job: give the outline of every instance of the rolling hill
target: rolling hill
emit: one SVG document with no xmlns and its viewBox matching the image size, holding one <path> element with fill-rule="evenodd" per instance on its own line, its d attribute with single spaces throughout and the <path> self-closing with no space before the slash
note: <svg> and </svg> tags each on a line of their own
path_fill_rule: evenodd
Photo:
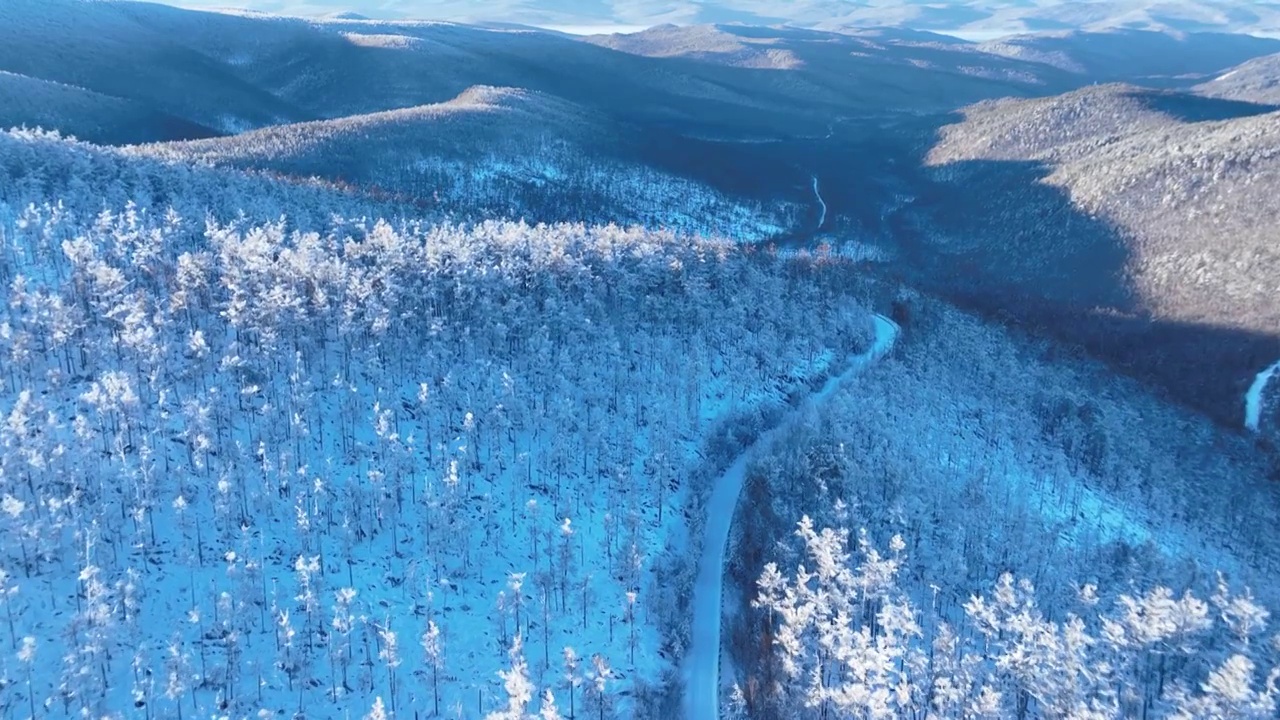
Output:
<svg viewBox="0 0 1280 720">
<path fill-rule="evenodd" d="M 1276 303 L 1274 278 L 1280 275 L 1280 246 L 1275 241 L 1274 217 L 1280 216 L 1280 200 L 1274 190 L 1280 180 L 1280 108 L 1118 85 L 1107 85 L 1038 100 L 986 102 L 965 110 L 962 121 L 945 127 L 925 159 L 931 177 L 941 184 L 914 208 L 921 225 L 916 252 L 935 253 L 931 278 L 978 305 L 1088 345 L 1117 364 L 1162 385 L 1170 393 L 1228 423 L 1240 424 L 1244 392 L 1256 373 L 1280 355 L 1280 304 Z"/>
<path fill-rule="evenodd" d="M 77 87 L 6 72 L 0 70 L 0 128 L 23 126 L 53 128 L 85 140 L 108 144 L 125 144 L 149 141 L 213 136 L 219 134 L 213 129 L 154 110 L 138 102 L 108 96 Z"/>
<path fill-rule="evenodd" d="M 415 153 L 466 158 L 496 147 L 521 147 L 549 136 L 572 136 L 583 144 L 602 144 L 609 139 L 607 121 L 557 98 L 513 88 L 475 86 L 446 102 L 341 118 L 274 126 L 225 138 L 168 144 L 150 149 L 209 162 L 250 165 L 268 162 L 298 174 L 325 175 L 337 168 L 357 178 L 371 172 L 367 166 L 383 165 L 394 157 L 403 157 L 411 164 Z"/>
<path fill-rule="evenodd" d="M 448 22 L 367 20 L 343 13 L 310 20 L 249 13 L 210 13 L 139 2 L 86 2 L 82 0 L 13 0 L 0 7 L 0 70 L 117 99 L 150 116 L 176 119 L 148 135 L 142 122 L 124 141 L 182 139 L 446 103 L 475 85 L 519 88 L 563 100 L 624 122 L 688 135 L 727 138 L 777 139 L 826 133 L 833 119 L 948 111 L 988 98 L 1049 95 L 1098 81 L 1217 72 L 1280 47 L 1280 41 L 1212 34 L 1073 33 L 1023 37 L 985 46 L 935 34 L 898 29 L 824 31 L 791 27 L 752 27 L 724 24 L 655 28 L 637 34 L 579 37 L 507 24 L 471 26 Z M 55 122 L 58 116 L 34 110 L 8 113 L 7 122 Z M 1145 60 L 1155 51 L 1173 62 Z M 108 132 L 92 139 L 115 140 Z"/>
<path fill-rule="evenodd" d="M 1062 91 L 1082 81 L 1052 68 L 975 51 L 971 44 L 900 31 L 865 34 L 719 26 L 647 33 L 633 39 L 582 38 L 510 25 L 483 27 L 424 21 L 381 22 L 338 16 L 313 20 L 246 14 L 196 12 L 147 3 L 70 0 L 13 0 L 0 9 L 0 69 L 117 98 L 221 132 L 238 132 L 268 126 L 366 114 L 449 101 L 473 85 L 512 87 L 541 92 L 636 123 L 682 128 L 715 128 L 723 134 L 781 136 L 822 131 L 831 117 L 895 110 L 947 110 L 985 98 Z M 716 52 L 716 45 L 746 48 L 745 59 Z M 685 54 L 669 47 L 683 41 L 710 50 Z"/>
<path fill-rule="evenodd" d="M 1280 104 L 1280 53 L 1249 60 L 1195 87 L 1195 91 L 1207 96 L 1260 103 Z"/>
<path fill-rule="evenodd" d="M 71 0 L 9 0 L 0 6 L 0 69 L 34 78 L 75 86 L 100 94 L 131 101 L 149 110 L 224 132 L 303 118 L 301 113 L 265 89 L 256 86 L 239 73 L 239 52 L 265 37 L 252 29 L 270 24 L 277 37 L 294 23 L 192 12 L 148 3 L 78 2 Z"/>
<path fill-rule="evenodd" d="M 765 203 L 730 197 L 694 180 L 657 169 L 646 162 L 638 129 L 552 96 L 518 89 L 476 86 L 448 102 L 330 120 L 278 126 L 222 138 L 141 146 L 129 152 L 168 160 L 274 172 L 297 178 L 321 178 L 379 194 L 389 193 L 459 219 L 522 218 L 537 222 L 581 221 L 667 228 L 695 235 L 727 236 L 746 241 L 763 240 L 785 233 L 794 223 L 795 208 L 783 200 Z"/>
<path fill-rule="evenodd" d="M 979 46 L 986 52 L 1046 65 L 1087 78 L 1089 82 L 1106 82 L 1123 81 L 1155 86 L 1172 86 L 1189 84 L 1188 79 L 1215 74 L 1253 58 L 1280 50 L 1280 40 L 1243 35 L 1206 32 L 1190 33 L 1123 28 L 1097 32 L 1077 29 L 1021 35 L 983 43 Z"/>
</svg>

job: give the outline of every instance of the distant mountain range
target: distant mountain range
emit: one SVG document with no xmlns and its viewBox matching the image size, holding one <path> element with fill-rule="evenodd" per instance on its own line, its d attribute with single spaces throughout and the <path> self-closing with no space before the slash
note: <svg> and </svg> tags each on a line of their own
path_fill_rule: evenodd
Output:
<svg viewBox="0 0 1280 720">
<path fill-rule="evenodd" d="M 318 21 L 195 12 L 142 3 L 59 0 L 8 0 L 0 6 L 0 70 L 93 93 L 68 112 L 84 112 L 88 98 L 113 98 L 101 123 L 119 112 L 116 101 L 226 134 L 280 124 L 326 119 L 446 102 L 474 85 L 524 88 L 592 107 L 629 121 L 710 128 L 724 135 L 824 132 L 832 116 L 878 113 L 901 108 L 943 110 L 992 96 L 1039 94 L 1044 89 L 1066 89 L 1079 82 L 1057 68 L 1013 60 L 941 37 L 895 30 L 867 36 L 812 31 L 710 26 L 674 33 L 659 29 L 615 50 L 608 39 L 583 39 L 518 27 L 481 27 L 433 22 L 385 23 L 338 19 Z M 135 139 L 122 129 L 85 135 L 90 140 Z M 708 52 L 682 56 L 673 42 L 710 48 Z M 752 58 L 715 50 L 741 46 Z M 794 73 L 774 73 L 777 66 L 790 66 Z M 209 134 L 203 129 L 192 129 L 192 138 Z"/>
<path fill-rule="evenodd" d="M 1101 30 L 1121 28 L 1158 30 L 1280 33 L 1280 3 L 1256 0 L 1024 0 L 945 0 L 937 3 L 924 0 L 485 0 L 385 0 L 375 3 L 344 0 L 172 0 L 176 4 L 192 7 L 251 7 L 268 12 L 390 19 L 442 19 L 470 22 L 504 21 L 537 25 L 582 26 L 730 23 L 765 25 L 784 23 L 808 27 L 899 27 L 930 30 L 1000 33 L 1073 29 Z"/>
<path fill-rule="evenodd" d="M 1044 95 L 1099 81 L 1156 82 L 1164 86 L 1205 82 L 1247 60 L 1280 51 L 1280 41 L 1211 33 L 1177 35 L 1137 30 L 1035 34 L 982 45 L 932 33 L 890 28 L 836 31 L 735 25 L 659 26 L 638 34 L 575 37 L 510 25 L 481 27 L 437 22 L 377 22 L 339 17 L 312 21 L 256 15 L 193 12 L 149 3 L 60 0 L 6 0 L 0 9 L 0 99 L 0 123 L 53 125 L 89 140 L 113 143 L 208 137 L 282 124 L 331 119 L 447 102 L 477 84 L 537 91 L 624 121 L 725 137 L 775 138 L 826 133 L 833 118 L 945 111 L 987 98 Z"/>
</svg>

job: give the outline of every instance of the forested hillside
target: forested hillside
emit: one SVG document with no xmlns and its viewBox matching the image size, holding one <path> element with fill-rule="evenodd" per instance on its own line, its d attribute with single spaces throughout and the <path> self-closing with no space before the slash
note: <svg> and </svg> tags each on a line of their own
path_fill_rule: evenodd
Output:
<svg viewBox="0 0 1280 720">
<path fill-rule="evenodd" d="M 423 207 L 387 196 L 319 180 L 294 179 L 284 183 L 266 173 L 216 168 L 166 160 L 62 138 L 56 133 L 16 130 L 0 134 L 0 193 L 11 213 L 21 212 L 32 202 L 40 209 L 48 201 L 60 212 L 70 211 L 83 221 L 106 209 L 121 209 L 128 203 L 159 216 L 172 208 L 185 217 L 202 219 L 207 215 L 226 223 L 243 217 L 260 223 L 284 218 L 288 227 L 326 228 L 334 217 L 377 217 L 416 219 L 430 217 Z"/>
<path fill-rule="evenodd" d="M 1280 53 L 1252 59 L 1237 66 L 1197 86 L 1197 92 L 1210 96 L 1259 103 L 1280 104 Z"/>
<path fill-rule="evenodd" d="M 768 67 L 732 67 L 691 58 L 650 58 L 605 47 L 573 37 L 516 26 L 472 26 L 435 22 L 382 22 L 336 18 L 321 20 L 198 12 L 145 3 L 72 0 L 9 0 L 0 10 L 0 69 L 113 97 L 223 133 L 234 133 L 273 125 L 352 116 L 446 102 L 475 85 L 514 87 L 543 93 L 633 122 L 734 136 L 772 136 L 824 129 L 830 117 L 926 106 L 940 111 L 989 97 L 1030 94 L 1061 75 L 1049 68 L 978 52 L 966 45 L 927 44 L 909 35 L 858 39 L 842 33 L 759 28 L 749 31 L 804 62 L 794 73 L 779 73 Z M 917 83 L 930 89 L 926 94 L 906 90 Z"/>
<path fill-rule="evenodd" d="M 1088 78 L 1095 82 L 1140 82 L 1154 87 L 1181 86 L 1190 78 L 1220 72 L 1253 58 L 1280 50 L 1280 40 L 1249 35 L 1206 32 L 1182 33 L 1129 27 L 1097 31 L 1070 29 L 1013 36 L 980 44 L 981 49 L 993 54 L 1045 65 Z"/>
<path fill-rule="evenodd" d="M 1174 396 L 1237 425 L 1243 416 L 1243 396 L 1254 375 L 1280 356 L 1280 309 L 1271 279 L 1280 273 L 1280 253 L 1272 221 L 1280 212 L 1274 187 L 1280 179 L 1280 115 L 1270 106 L 1109 84 L 1046 99 L 982 103 L 966 110 L 961 120 L 942 129 L 926 160 L 931 177 L 942 184 L 917 207 L 925 229 L 918 238 L 954 268 L 948 279 L 941 271 L 933 277 L 959 296 L 1083 343 L 1124 368 L 1158 383 Z M 971 211 L 977 194 L 983 196 L 980 212 Z"/>
<path fill-rule="evenodd" d="M 1087 717 L 1263 718 L 1276 710 L 1277 650 L 1269 612 L 1278 602 L 1275 471 L 1248 441 L 1194 413 L 1173 407 L 1134 382 L 1121 382 L 1103 365 L 995 326 L 919 295 L 902 301 L 913 308 L 910 339 L 827 405 L 827 410 L 756 459 L 735 521 L 737 554 L 729 571 L 742 606 L 728 643 L 741 670 L 726 681 L 738 683 L 742 711 L 751 718 L 868 717 Z"/>
<path fill-rule="evenodd" d="M 731 237 L 748 242 L 779 236 L 795 225 L 798 212 L 793 203 L 729 197 L 706 185 L 656 168 L 641 153 L 641 131 L 599 113 L 541 93 L 509 88 L 473 87 L 448 102 L 339 119 L 271 127 L 224 138 L 143 146 L 130 152 L 182 162 L 193 161 L 247 169 L 267 169 L 296 178 L 322 178 L 378 193 L 410 198 L 423 207 L 458 219 L 521 218 L 534 222 L 615 223 L 667 229 L 684 234 Z"/>
<path fill-rule="evenodd" d="M 523 10 L 484 25 L 195 11 L 124 0 L 0 0 L 0 126 L 0 200 L 0 719 L 642 720 L 646 719 L 1265 720 L 1280 712 L 1280 455 L 1280 235 L 1280 110 L 1265 91 L 1275 39 L 1162 30 L 1267 24 L 1265 8 L 1225 17 L 1220 0 L 1110 4 L 832 4 L 663 5 L 660 13 L 712 22 L 590 37 L 515 25 Z M 855 27 L 886 13 L 922 28 L 1005 20 L 1054 29 L 983 44 L 911 29 Z M 645 3 L 604 0 L 592 11 L 646 13 Z"/>
<path fill-rule="evenodd" d="M 309 214 L 307 204 L 323 197 L 329 210 L 373 208 L 322 187 L 300 188 L 227 172 L 176 167 L 17 133 L 3 138 L 2 189 L 4 408 L 0 461 L 6 637 L 11 648 L 4 711 L 58 716 L 136 713 L 157 717 L 366 711 L 376 696 L 392 713 L 429 710 L 474 717 L 530 701 L 507 669 L 571 707 L 611 716 L 649 713 L 680 657 L 660 632 L 685 580 L 686 512 L 705 490 L 696 481 L 754 433 L 778 406 L 836 368 L 869 337 L 869 325 L 842 267 L 741 252 L 733 243 L 634 230 L 493 223 L 469 226 Z M 84 198 L 114 199 L 116 193 L 140 199 L 95 210 Z M 273 216 L 277 203 L 297 203 L 298 217 Z M 155 184 L 176 202 L 167 210 Z M 251 215 L 227 213 L 243 201 Z"/>
<path fill-rule="evenodd" d="M 214 130 L 148 108 L 138 103 L 104 95 L 78 87 L 7 72 L 0 71 L 0 129 L 22 126 L 55 129 L 88 141 L 110 144 L 205 137 L 217 134 Z"/>
</svg>

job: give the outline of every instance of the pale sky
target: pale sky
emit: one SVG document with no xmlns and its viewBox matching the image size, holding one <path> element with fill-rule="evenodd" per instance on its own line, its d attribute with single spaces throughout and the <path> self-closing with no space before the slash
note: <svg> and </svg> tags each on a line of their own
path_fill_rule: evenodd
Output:
<svg viewBox="0 0 1280 720">
<path fill-rule="evenodd" d="M 411 3 L 384 2 L 380 0 L 259 0 L 161 0 L 165 4 L 196 9 L 222 9 L 226 8 L 243 9 L 280 14 L 308 16 L 315 16 L 347 11 L 357 12 L 367 16 L 381 19 L 400 18 L 407 17 L 403 6 Z M 424 12 L 422 17 L 430 17 L 430 12 Z"/>
<path fill-rule="evenodd" d="M 512 20 L 527 22 L 531 18 L 541 18 L 547 23 L 606 25 L 611 27 L 617 24 L 613 0 L 158 0 L 166 4 L 195 9 L 218 9 L 231 8 L 298 16 L 320 16 L 344 12 L 354 12 L 375 19 Z M 692 13 L 697 0 L 677 0 L 673 2 L 656 3 L 657 7 L 665 9 L 671 17 L 661 17 L 659 21 L 678 20 L 680 15 Z"/>
</svg>

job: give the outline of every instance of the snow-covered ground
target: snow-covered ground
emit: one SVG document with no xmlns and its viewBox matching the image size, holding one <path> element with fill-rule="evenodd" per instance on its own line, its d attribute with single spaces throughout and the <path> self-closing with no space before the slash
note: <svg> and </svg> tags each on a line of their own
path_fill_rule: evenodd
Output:
<svg viewBox="0 0 1280 720">
<path fill-rule="evenodd" d="M 740 508 L 752 521 L 740 557 L 751 564 L 729 574 L 739 601 L 776 599 L 731 621 L 735 667 L 721 670 L 743 690 L 727 708 L 751 718 L 762 709 L 776 717 L 1068 717 L 1062 693 L 1045 691 L 1050 673 L 1096 717 L 1226 718 L 1246 715 L 1206 700 L 1186 701 L 1173 686 L 1240 699 L 1261 692 L 1258 717 L 1275 715 L 1268 670 L 1277 663 L 1270 621 L 1239 629 L 1240 608 L 1261 622 L 1276 605 L 1276 492 L 1250 442 L 1175 407 L 1087 362 L 1046 357 L 954 310 L 943 309 L 908 347 L 827 404 L 822 418 L 801 428 L 760 464 L 764 509 Z M 896 643 L 857 573 L 874 565 L 866 552 L 888 546 L 899 595 L 893 602 L 910 606 L 920 625 L 906 634 L 915 645 L 899 656 L 883 651 Z M 782 528 L 768 521 L 806 516 L 843 537 L 839 550 L 793 552 Z M 811 594 L 813 612 L 796 609 L 803 592 L 779 591 L 768 562 L 779 557 Z M 1204 619 L 1186 644 L 1151 641 L 1197 614 Z M 992 632 L 984 607 L 1014 608 L 1018 623 Z M 984 713 L 942 703 L 985 694 L 988 682 L 1002 697 L 989 696 Z M 1210 675 L 1233 652 L 1244 671 L 1225 685 Z M 855 579 L 814 580 L 847 559 Z M 832 597 L 836 586 L 852 589 L 853 610 Z M 1171 651 L 1187 659 L 1163 666 Z M 1101 677 L 1101 691 L 1080 689 Z M 714 717 L 712 707 L 690 718 Z M 1140 660 L 1116 662 L 1128 651 Z M 967 663 L 960 682 L 951 674 Z"/>
<path fill-rule="evenodd" d="M 0 373 L 0 558 L 13 624 L 0 629 L 0 643 L 31 651 L 0 657 L 0 713 L 63 717 L 252 717 L 258 713 L 361 718 L 378 696 L 397 713 L 478 718 L 507 703 L 501 676 L 517 634 L 530 683 L 556 692 L 560 707 L 631 717 L 677 660 L 664 651 L 653 559 L 680 537 L 688 491 L 681 479 L 714 422 L 757 405 L 777 405 L 824 374 L 866 330 L 851 297 L 818 289 L 811 280 L 828 265 L 790 274 L 785 259 L 739 252 L 735 244 L 633 230 L 493 223 L 467 228 L 336 220 L 333 231 L 288 232 L 284 221 L 193 222 L 132 206 L 96 218 L 76 205 L 17 211 L 60 186 L 38 174 L 63 148 L 52 142 L 22 145 L 24 182 L 0 185 L 3 369 Z M 98 159 L 124 173 L 157 167 L 112 154 Z M 183 175 L 140 179 L 192 198 Z M 565 680 L 565 647 L 580 655 L 572 680 Z M 249 198 L 228 197 L 213 217 Z M 92 190 L 98 198 L 124 192 L 115 186 Z"/>
<path fill-rule="evenodd" d="M 903 362 L 885 363 L 873 377 L 880 391 L 872 398 L 830 403 L 833 431 L 823 442 L 840 443 L 847 475 L 823 500 L 800 496 L 775 508 L 782 518 L 819 513 L 838 498 L 859 510 L 842 519 L 831 515 L 825 523 L 865 523 L 883 541 L 897 531 L 910 543 L 916 581 L 955 588 L 951 601 L 961 601 L 1002 569 L 1033 576 L 1057 598 L 1070 591 L 1066 578 L 1124 577 L 1126 558 L 1142 557 L 1151 576 L 1173 585 L 1199 582 L 1216 570 L 1274 600 L 1274 486 L 1265 480 L 1266 460 L 1254 457 L 1252 444 L 1189 414 L 1184 415 L 1096 368 L 1064 362 L 1047 364 L 958 314 Z M 805 479 L 799 470 L 778 479 L 777 492 Z M 1160 432 L 1138 434 L 1131 429 L 1141 423 L 1154 424 Z M 884 470 L 864 471 L 862 457 Z M 1046 558 L 1054 558 L 1054 567 L 1041 567 Z"/>
<path fill-rule="evenodd" d="M 829 378 L 823 387 L 790 412 L 775 426 L 761 435 L 755 443 L 741 454 L 715 483 L 712 493 L 706 504 L 703 549 L 693 594 L 693 611 L 691 644 L 685 659 L 685 717 L 689 720 L 716 720 L 719 710 L 722 603 L 724 564 L 730 526 L 750 461 L 779 438 L 784 436 L 825 402 L 843 383 L 890 350 L 899 332 L 898 324 L 878 314 L 875 318 L 875 339 L 873 345 L 861 355 L 852 358 L 844 371 Z"/>
</svg>

